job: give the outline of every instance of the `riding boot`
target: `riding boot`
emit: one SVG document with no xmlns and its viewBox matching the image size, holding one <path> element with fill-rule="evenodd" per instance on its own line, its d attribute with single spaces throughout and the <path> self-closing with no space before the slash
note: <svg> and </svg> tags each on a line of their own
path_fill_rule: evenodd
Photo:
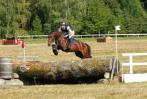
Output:
<svg viewBox="0 0 147 99">
<path fill-rule="evenodd" d="M 72 48 L 71 47 L 71 38 L 68 38 L 68 49 Z"/>
</svg>

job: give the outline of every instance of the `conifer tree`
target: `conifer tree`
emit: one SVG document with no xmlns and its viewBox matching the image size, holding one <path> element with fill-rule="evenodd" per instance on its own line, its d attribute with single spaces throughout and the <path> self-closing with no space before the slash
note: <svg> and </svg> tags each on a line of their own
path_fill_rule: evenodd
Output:
<svg viewBox="0 0 147 99">
<path fill-rule="evenodd" d="M 42 34 L 42 28 L 41 21 L 39 17 L 40 16 L 36 16 L 34 19 L 33 24 L 33 35 L 38 35 Z"/>
</svg>

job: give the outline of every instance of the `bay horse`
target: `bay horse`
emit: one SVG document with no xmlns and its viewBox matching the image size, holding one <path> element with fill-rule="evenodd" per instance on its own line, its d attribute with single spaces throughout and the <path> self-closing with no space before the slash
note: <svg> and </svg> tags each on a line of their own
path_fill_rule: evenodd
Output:
<svg viewBox="0 0 147 99">
<path fill-rule="evenodd" d="M 68 39 L 64 37 L 63 33 L 59 32 L 54 32 L 49 35 L 48 36 L 48 45 L 49 47 L 52 43 L 53 44 L 52 46 L 52 50 L 55 55 L 58 55 L 58 50 L 61 50 L 65 52 L 75 52 L 75 55 L 80 58 L 83 59 L 88 58 L 92 58 L 91 54 L 91 50 L 90 46 L 86 43 L 84 43 L 80 41 L 74 39 L 74 41 L 71 45 L 69 49 L 68 46 Z"/>
</svg>

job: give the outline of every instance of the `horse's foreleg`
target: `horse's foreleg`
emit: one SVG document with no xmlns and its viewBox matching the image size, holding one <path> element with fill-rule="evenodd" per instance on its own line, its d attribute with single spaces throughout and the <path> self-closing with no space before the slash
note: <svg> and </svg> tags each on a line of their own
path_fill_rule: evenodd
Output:
<svg viewBox="0 0 147 99">
<path fill-rule="evenodd" d="M 53 44 L 52 46 L 52 50 L 54 54 L 54 55 L 58 55 L 57 45 Z"/>
</svg>

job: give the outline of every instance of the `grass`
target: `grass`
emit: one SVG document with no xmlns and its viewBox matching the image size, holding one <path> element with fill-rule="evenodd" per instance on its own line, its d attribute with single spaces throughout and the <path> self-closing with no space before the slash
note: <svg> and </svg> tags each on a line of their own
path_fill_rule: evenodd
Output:
<svg viewBox="0 0 147 99">
<path fill-rule="evenodd" d="M 70 85 L 51 85 L 33 86 L 15 87 L 1 87 L 0 90 L 0 97 L 3 99 L 146 99 L 147 97 L 147 93 L 146 95 L 147 89 L 147 83 L 142 83 L 138 84 L 88 84 Z"/>
<path fill-rule="evenodd" d="M 41 99 L 39 98 L 46 99 L 119 99 L 146 99 L 147 97 L 147 93 L 146 95 L 147 89 L 147 83 L 124 84 L 115 84 L 111 83 L 113 84 L 88 84 L 68 85 L 54 85 L 34 86 L 13 87 L 7 87 L 1 86 L 0 89 L 0 97 L 3 99 Z M 26 54 L 29 55 L 35 55 L 40 56 L 38 60 L 47 62 L 52 61 L 74 60 L 80 60 L 79 58 L 75 57 L 74 53 L 67 53 L 60 51 L 58 56 L 54 56 L 51 50 L 51 47 L 48 47 L 46 42 L 48 42 L 46 40 L 38 41 L 29 41 L 28 39 L 26 46 Z M 140 40 L 135 39 L 127 40 L 128 39 L 118 40 L 118 44 L 119 60 L 122 62 L 126 61 L 129 59 L 126 57 L 122 57 L 121 53 L 130 52 L 146 52 L 147 50 L 147 40 L 145 39 L 138 39 Z M 84 39 L 91 47 L 92 51 L 92 55 L 93 57 L 97 57 L 114 56 L 115 54 L 115 41 L 114 41 L 110 43 L 97 43 L 95 39 L 93 37 L 92 39 L 88 39 L 88 40 Z M 12 57 L 14 62 L 18 62 L 18 60 L 17 56 L 19 56 L 23 55 L 23 50 L 20 46 L 14 45 L 7 45 L 9 46 L 0 45 L 0 56 L 3 57 Z M 147 69 L 143 68 L 138 68 L 134 71 L 137 72 L 141 72 L 139 71 L 147 72 Z M 147 61 L 146 57 L 141 57 L 143 58 L 136 58 L 135 61 Z"/>
</svg>

